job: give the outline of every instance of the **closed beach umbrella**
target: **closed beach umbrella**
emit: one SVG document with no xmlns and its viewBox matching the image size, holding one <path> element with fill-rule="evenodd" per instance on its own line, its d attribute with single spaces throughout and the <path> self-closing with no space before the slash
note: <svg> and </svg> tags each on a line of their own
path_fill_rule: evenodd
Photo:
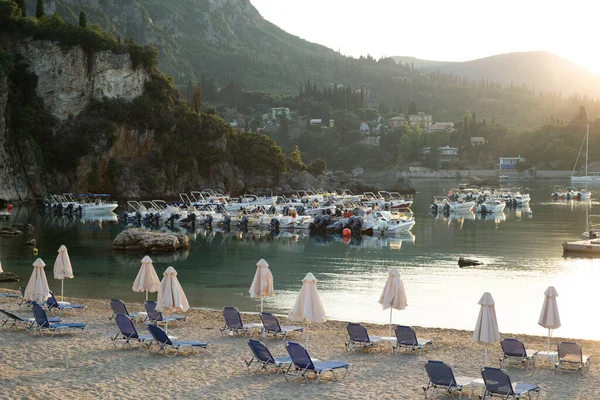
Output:
<svg viewBox="0 0 600 400">
<path fill-rule="evenodd" d="M 382 293 L 380 297 L 379 302 L 384 310 L 390 308 L 390 320 L 388 336 L 391 336 L 392 314 L 393 309 L 402 310 L 407 307 L 407 300 L 406 295 L 402 281 L 401 281 L 399 272 L 393 267 L 390 272 Z"/>
<path fill-rule="evenodd" d="M 493 297 L 489 292 L 485 292 L 478 303 L 481 306 L 480 311 L 474 332 L 472 338 L 473 341 L 486 345 L 485 350 L 485 359 L 484 366 L 487 366 L 487 344 L 493 344 L 500 339 L 500 335 L 497 322 Z"/>
<path fill-rule="evenodd" d="M 308 350 L 309 338 L 309 323 L 319 323 L 327 321 L 327 318 L 316 287 L 317 280 L 312 273 L 308 273 L 303 280 L 303 284 L 298 297 L 293 307 L 289 313 L 288 318 L 293 321 L 306 322 L 307 326 L 306 333 L 306 347 Z"/>
<path fill-rule="evenodd" d="M 64 279 L 67 278 L 74 278 L 74 277 L 70 260 L 66 246 L 62 245 L 61 246 L 58 251 L 58 255 L 55 262 L 54 267 L 54 279 L 61 279 L 61 301 L 64 300 L 63 292 L 64 286 Z"/>
<path fill-rule="evenodd" d="M 176 270 L 170 265 L 163 274 L 163 278 L 159 285 L 157 299 L 157 304 L 156 309 L 159 311 L 187 311 L 190 307 L 186 296 L 178 280 Z"/>
<path fill-rule="evenodd" d="M 4 272 L 2 268 L 1 262 L 0 264 L 0 273 Z"/>
<path fill-rule="evenodd" d="M 160 282 L 160 281 L 153 266 L 151 258 L 149 256 L 145 256 L 141 261 L 142 263 L 139 271 L 133 285 L 132 290 L 136 292 L 146 292 L 146 300 L 148 300 L 148 292 L 157 292 Z"/>
<path fill-rule="evenodd" d="M 48 284 L 44 269 L 45 265 L 42 259 L 39 258 L 33 263 L 34 269 L 25 290 L 24 296 L 25 300 L 31 301 L 35 301 L 41 303 L 47 300 L 50 296 Z"/>
<path fill-rule="evenodd" d="M 260 311 L 263 312 L 263 301 L 264 297 L 269 296 L 274 296 L 273 281 L 273 276 L 270 270 L 267 262 L 263 258 L 257 262 L 257 269 L 249 291 L 251 298 L 261 298 L 261 306 Z"/>
<path fill-rule="evenodd" d="M 553 286 L 549 286 L 544 293 L 545 297 L 542 310 L 539 319 L 538 324 L 543 327 L 548 329 L 548 351 L 550 351 L 550 346 L 551 334 L 552 330 L 560 327 L 561 325 L 557 304 L 556 298 L 558 294 L 556 290 Z"/>
</svg>

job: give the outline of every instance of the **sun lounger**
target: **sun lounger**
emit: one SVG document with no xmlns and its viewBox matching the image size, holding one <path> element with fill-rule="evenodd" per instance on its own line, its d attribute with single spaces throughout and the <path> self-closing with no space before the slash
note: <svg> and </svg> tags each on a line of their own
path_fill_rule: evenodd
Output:
<svg viewBox="0 0 600 400">
<path fill-rule="evenodd" d="M 375 346 L 379 344 L 380 340 L 380 336 L 369 336 L 366 329 L 363 325 L 355 323 L 347 323 L 347 329 L 349 336 L 349 341 L 345 344 L 348 352 L 358 346 L 361 350 L 366 348 L 369 352 L 373 350 Z"/>
<path fill-rule="evenodd" d="M 156 310 L 156 301 L 145 301 L 145 307 L 147 315 L 146 319 L 155 324 L 165 323 L 167 326 L 170 321 L 183 321 L 187 320 L 187 316 L 180 316 L 176 315 L 163 317 L 162 313 Z"/>
<path fill-rule="evenodd" d="M 486 396 L 492 397 L 497 396 L 507 399 L 510 398 L 519 399 L 526 394 L 531 399 L 531 393 L 537 393 L 536 399 L 539 398 L 541 387 L 538 385 L 520 382 L 511 383 L 510 377 L 506 371 L 502 369 L 487 367 L 482 368 L 482 377 L 484 381 L 485 389 L 483 397 L 485 400 Z"/>
<path fill-rule="evenodd" d="M 260 316 L 263 326 L 263 331 L 268 337 L 268 334 L 273 334 L 277 338 L 286 339 L 287 335 L 292 332 L 299 332 L 301 335 L 305 328 L 298 326 L 281 326 L 277 318 L 271 313 L 261 312 Z"/>
<path fill-rule="evenodd" d="M 394 355 L 396 351 L 403 347 L 409 349 L 410 351 L 414 351 L 418 350 L 420 355 L 425 346 L 429 345 L 431 351 L 433 348 L 433 341 L 429 339 L 417 339 L 416 333 L 412 327 L 407 326 L 397 325 L 395 331 L 397 341 L 393 348 Z"/>
<path fill-rule="evenodd" d="M 19 308 L 22 304 L 25 304 L 29 306 L 31 306 L 31 301 L 27 300 L 25 300 L 25 293 L 26 287 L 24 286 L 20 286 L 21 297 L 21 301 L 18 304 Z"/>
<path fill-rule="evenodd" d="M 109 319 L 110 320 L 119 314 L 127 316 L 131 319 L 135 320 L 142 319 L 146 319 L 146 313 L 144 312 L 129 313 L 124 302 L 118 299 L 111 299 L 110 302 L 113 313 Z"/>
<path fill-rule="evenodd" d="M 143 343 L 147 349 L 150 346 L 153 339 L 152 335 L 139 335 L 132 321 L 128 315 L 120 314 L 116 314 L 115 319 L 117 325 L 119 329 L 119 331 L 115 336 L 110 338 L 116 348 L 116 341 L 123 341 L 122 345 L 123 347 L 127 346 L 131 348 L 131 341 L 134 340 L 140 345 L 141 349 Z"/>
<path fill-rule="evenodd" d="M 66 310 L 81 310 L 82 314 L 86 306 L 82 305 L 75 304 L 71 304 L 68 302 L 58 302 L 54 295 L 50 290 L 50 297 L 46 301 L 46 305 L 49 311 L 51 312 L 56 309 L 59 310 L 59 315 L 62 315 L 62 312 Z"/>
<path fill-rule="evenodd" d="M 188 341 L 172 341 L 162 329 L 156 325 L 152 324 L 148 324 L 147 327 L 153 338 L 156 343 L 159 347 L 156 353 L 160 352 L 161 350 L 164 351 L 165 355 L 169 357 L 174 357 L 179 353 L 180 349 L 187 347 L 191 348 L 193 353 L 195 348 L 199 348 L 206 349 L 210 345 L 206 342 Z M 171 348 L 175 350 L 175 354 L 171 356 L 169 354 L 168 349 L 172 349 Z"/>
<path fill-rule="evenodd" d="M 441 361 L 432 360 L 428 360 L 425 366 L 429 379 L 427 387 L 423 387 L 426 399 L 428 390 L 433 389 L 433 390 L 442 389 L 452 396 L 454 399 L 454 394 L 457 390 L 459 393 L 459 399 L 462 399 L 462 392 L 464 388 L 468 387 L 475 378 L 459 376 L 455 377 L 450 366 Z"/>
<path fill-rule="evenodd" d="M 335 380 L 338 380 L 334 370 L 341 369 L 346 369 L 342 379 L 344 379 L 348 371 L 349 363 L 341 361 L 337 361 L 313 362 L 307 350 L 299 344 L 294 342 L 287 342 L 286 348 L 292 360 L 292 361 L 285 374 L 286 381 L 290 377 L 303 377 L 308 384 L 307 373 L 313 373 L 317 378 L 315 384 L 317 384 L 322 376 L 327 372 L 331 372 Z"/>
<path fill-rule="evenodd" d="M 0 293 L 0 298 L 2 298 L 6 300 L 11 299 L 20 299 L 21 297 L 20 295 L 13 293 Z"/>
<path fill-rule="evenodd" d="M 0 309 L 0 313 L 2 316 L 0 319 L 3 322 L 1 326 L 2 327 L 6 326 L 10 321 L 13 324 L 8 327 L 14 327 L 18 325 L 23 324 L 27 330 L 31 328 L 35 323 L 35 318 L 31 317 L 25 318 L 19 316 L 6 310 Z M 48 318 L 49 322 L 56 323 L 60 322 L 60 318 L 56 317 L 57 318 Z"/>
<path fill-rule="evenodd" d="M 524 344 L 520 341 L 516 339 L 512 338 L 504 338 L 501 343 L 503 354 L 502 358 L 500 359 L 501 363 L 501 368 L 504 368 L 505 362 L 510 365 L 512 361 L 516 360 L 519 365 L 523 365 L 529 368 L 530 362 L 537 353 L 537 350 L 526 349 Z"/>
<path fill-rule="evenodd" d="M 582 376 L 585 372 L 586 366 L 589 372 L 591 357 L 588 355 L 584 355 L 581 347 L 579 344 L 572 342 L 562 342 L 557 345 L 558 351 L 558 361 L 555 365 L 555 371 L 567 369 L 570 370 L 581 371 Z"/>
<path fill-rule="evenodd" d="M 277 373 L 281 372 L 283 367 L 291 363 L 291 357 L 288 356 L 284 357 L 279 357 L 277 358 L 273 357 L 266 345 L 259 341 L 260 340 L 249 339 L 248 344 L 254 356 L 248 361 L 244 361 L 249 371 L 250 369 L 250 365 L 254 362 L 258 363 L 259 370 L 267 370 L 268 365 L 274 365 L 277 369 Z"/>
<path fill-rule="evenodd" d="M 246 336 L 251 326 L 243 324 L 240 313 L 237 308 L 228 306 L 229 307 L 224 307 L 223 313 L 225 321 L 225 326 L 219 330 L 222 332 L 229 331 L 230 334 L 234 333 L 239 334 L 243 332 Z"/>
<path fill-rule="evenodd" d="M 58 331 L 68 331 L 70 332 L 75 329 L 80 329 L 82 330 L 88 325 L 80 323 L 50 323 L 45 311 L 40 305 L 35 302 L 32 302 L 33 312 L 37 326 L 36 331 L 42 336 L 45 331 L 51 332 L 53 337 Z"/>
</svg>

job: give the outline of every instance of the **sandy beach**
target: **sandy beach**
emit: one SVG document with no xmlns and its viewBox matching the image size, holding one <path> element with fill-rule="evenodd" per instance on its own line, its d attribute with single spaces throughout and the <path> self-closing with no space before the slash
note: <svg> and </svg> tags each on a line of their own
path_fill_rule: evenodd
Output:
<svg viewBox="0 0 600 400">
<path fill-rule="evenodd" d="M 188 321 L 169 325 L 169 333 L 181 340 L 201 340 L 210 342 L 209 351 L 172 358 L 133 349 L 114 348 L 110 339 L 117 331 L 108 300 L 69 298 L 72 303 L 84 304 L 88 307 L 82 316 L 78 311 L 64 312 L 63 321 L 89 323 L 86 331 L 49 337 L 32 336 L 22 328 L 3 329 L 0 335 L 0 398 L 62 398 L 66 399 L 117 398 L 226 398 L 230 399 L 289 398 L 299 395 L 303 398 L 342 398 L 359 399 L 372 398 L 423 399 L 423 387 L 429 381 L 423 365 L 428 359 L 441 360 L 451 365 L 456 375 L 479 377 L 484 358 L 484 347 L 471 341 L 472 332 L 448 329 L 435 329 L 414 327 L 419 337 L 434 339 L 434 349 L 419 355 L 402 352 L 395 355 L 385 350 L 369 354 L 361 351 L 346 352 L 344 344 L 347 339 L 346 322 L 336 321 L 310 325 L 310 355 L 321 360 L 341 360 L 351 363 L 347 378 L 339 383 L 325 377 L 317 386 L 300 380 L 286 383 L 284 376 L 262 372 L 249 372 L 243 362 L 251 357 L 246 338 L 220 334 L 223 321 L 222 311 L 193 309 L 186 313 Z M 592 356 L 592 370 L 583 376 L 572 372 L 554 373 L 547 358 L 538 367 L 532 366 L 527 370 L 517 367 L 507 367 L 512 380 L 540 384 L 542 388 L 540 399 L 592 399 L 600 397 L 600 368 L 593 363 L 600 358 L 600 342 L 579 340 L 585 353 Z M 503 333 L 501 337 L 517 337 L 532 349 L 545 350 L 547 338 Z M 275 357 L 287 355 L 283 340 L 263 339 Z M 31 311 L 25 307 L 19 308 L 13 299 L 0 305 L 22 316 L 31 316 Z M 365 324 L 370 335 L 387 336 L 388 329 L 386 325 Z M 489 347 L 490 366 L 499 366 L 500 347 L 499 343 Z M 257 314 L 242 314 L 244 323 L 261 322 Z M 143 303 L 127 303 L 129 312 L 143 311 Z M 147 333 L 143 324 L 135 324 L 141 334 Z M 473 398 L 478 398 L 483 390 L 475 387 Z M 438 391 L 435 398 L 451 398 Z M 553 350 L 561 338 L 552 338 Z M 281 324 L 293 324 L 281 316 Z M 304 335 L 298 340 L 304 344 Z"/>
</svg>

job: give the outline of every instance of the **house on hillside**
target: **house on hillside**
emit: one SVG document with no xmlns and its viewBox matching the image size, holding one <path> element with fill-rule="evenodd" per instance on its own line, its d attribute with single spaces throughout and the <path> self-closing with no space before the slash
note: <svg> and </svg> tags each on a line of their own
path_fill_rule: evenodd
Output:
<svg viewBox="0 0 600 400">
<path fill-rule="evenodd" d="M 470 137 L 470 143 L 472 146 L 476 146 L 483 145 L 486 143 L 485 138 L 481 137 Z"/>
<path fill-rule="evenodd" d="M 499 168 L 500 170 L 511 169 L 515 169 L 517 163 L 521 162 L 525 162 L 525 158 L 522 158 L 520 155 L 516 157 L 500 157 L 499 160 Z"/>
<path fill-rule="evenodd" d="M 272 108 L 271 117 L 272 120 L 276 120 L 280 119 L 281 115 L 285 113 L 289 118 L 290 114 L 290 109 L 287 107 L 278 107 L 276 108 Z"/>
<path fill-rule="evenodd" d="M 368 124 L 366 122 L 362 122 L 359 128 L 362 134 L 363 133 L 370 133 L 370 129 Z"/>
<path fill-rule="evenodd" d="M 428 132 L 445 131 L 452 131 L 454 128 L 454 124 L 451 122 L 437 122 L 435 123 L 429 127 Z"/>
<path fill-rule="evenodd" d="M 432 119 L 432 115 L 426 114 L 422 112 L 418 112 L 417 114 L 412 114 L 408 116 L 408 120 L 410 125 L 412 126 L 419 125 L 424 129 L 429 129 L 432 125 L 433 124 Z"/>
<path fill-rule="evenodd" d="M 457 161 L 458 159 L 458 148 L 452 147 L 451 147 L 447 145 L 438 148 L 439 160 L 441 162 L 450 162 Z"/>
<path fill-rule="evenodd" d="M 228 123 L 230 124 L 228 125 L 232 126 L 232 127 L 237 129 L 238 125 L 238 122 L 234 120 Z"/>
<path fill-rule="evenodd" d="M 394 117 L 389 119 L 388 122 L 388 126 L 391 128 L 398 127 L 406 124 L 407 123 L 407 119 L 403 116 L 397 116 L 399 117 Z"/>
</svg>

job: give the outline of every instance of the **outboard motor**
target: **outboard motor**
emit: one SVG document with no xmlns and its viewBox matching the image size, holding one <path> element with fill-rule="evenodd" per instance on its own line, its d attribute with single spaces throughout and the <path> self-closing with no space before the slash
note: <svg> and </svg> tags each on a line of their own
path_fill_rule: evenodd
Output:
<svg viewBox="0 0 600 400">
<path fill-rule="evenodd" d="M 445 204 L 444 207 L 445 212 L 448 213 L 450 212 L 450 206 L 449 204 Z"/>
<path fill-rule="evenodd" d="M 125 211 L 124 211 L 119 215 L 118 221 L 122 224 L 127 224 L 128 222 L 128 213 Z"/>
<path fill-rule="evenodd" d="M 344 225 L 342 222 L 338 221 L 337 221 L 332 224 L 327 226 L 326 229 L 327 233 L 342 233 L 340 232 L 344 229 Z"/>
<path fill-rule="evenodd" d="M 269 207 L 268 212 L 270 214 L 274 214 L 276 213 L 276 209 L 274 205 L 271 205 L 271 207 Z M 288 213 L 284 213 L 285 216 Z"/>
<path fill-rule="evenodd" d="M 275 232 L 279 232 L 280 223 L 278 219 L 277 218 L 273 218 L 270 222 L 269 228 L 270 230 Z"/>
<path fill-rule="evenodd" d="M 335 213 L 335 217 L 339 218 L 343 216 L 343 213 L 341 209 L 337 208 L 336 207 Z"/>
<path fill-rule="evenodd" d="M 484 215 L 488 213 L 488 211 L 486 205 L 482 204 L 481 203 L 480 210 L 482 215 Z"/>
<path fill-rule="evenodd" d="M 296 210 L 298 215 L 303 215 L 305 211 L 305 208 L 302 206 L 296 206 Z"/>
<path fill-rule="evenodd" d="M 229 230 L 231 226 L 231 218 L 229 215 L 225 215 L 222 220 L 222 225 L 224 229 Z"/>
<path fill-rule="evenodd" d="M 243 230 L 248 230 L 248 216 L 246 215 L 244 215 L 241 220 L 240 223 L 240 228 Z"/>
<path fill-rule="evenodd" d="M 436 203 L 432 203 L 430 207 L 430 211 L 433 213 L 437 213 L 438 211 L 438 204 Z"/>
<path fill-rule="evenodd" d="M 204 218 L 203 225 L 204 225 L 206 229 L 211 229 L 213 220 L 213 216 L 209 214 L 208 214 L 205 219 Z"/>
<path fill-rule="evenodd" d="M 195 213 L 189 213 L 188 216 L 188 218 L 193 228 L 194 227 L 195 227 L 197 217 Z"/>
</svg>

